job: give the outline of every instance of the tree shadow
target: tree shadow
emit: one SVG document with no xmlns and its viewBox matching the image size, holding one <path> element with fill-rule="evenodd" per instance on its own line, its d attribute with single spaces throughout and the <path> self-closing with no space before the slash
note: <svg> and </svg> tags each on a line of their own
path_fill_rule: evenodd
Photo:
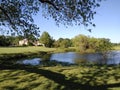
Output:
<svg viewBox="0 0 120 90">
<path fill-rule="evenodd" d="M 108 88 L 111 88 L 120 87 L 120 83 L 110 84 L 105 83 L 107 82 L 103 77 L 102 83 L 101 85 L 97 85 L 96 79 L 94 77 L 98 76 L 99 75 L 104 74 L 108 68 L 102 69 L 99 67 L 95 68 L 98 70 L 94 71 L 95 72 L 92 71 L 90 70 L 86 72 L 86 71 L 81 74 L 84 75 L 80 78 L 79 79 L 80 82 L 75 82 L 76 78 L 77 79 L 79 78 L 73 77 L 69 79 L 67 79 L 67 77 L 63 74 L 62 74 L 48 70 L 42 69 L 40 69 L 34 66 L 28 66 L 16 64 L 12 65 L 14 64 L 9 65 L 11 64 L 7 65 L 0 65 L 0 69 L 3 70 L 24 70 L 31 73 L 34 73 L 42 75 L 47 78 L 59 84 L 60 85 L 64 86 L 64 89 L 62 90 L 108 90 Z M 94 84 L 95 85 L 90 85 L 90 82 L 93 82 Z M 111 75 L 110 76 L 114 74 L 109 74 L 108 76 L 105 77 L 109 77 L 109 75 Z M 92 75 L 91 72 L 93 72 Z M 84 84 L 82 83 L 83 81 L 84 83 Z M 89 75 L 90 74 L 90 77 Z"/>
</svg>

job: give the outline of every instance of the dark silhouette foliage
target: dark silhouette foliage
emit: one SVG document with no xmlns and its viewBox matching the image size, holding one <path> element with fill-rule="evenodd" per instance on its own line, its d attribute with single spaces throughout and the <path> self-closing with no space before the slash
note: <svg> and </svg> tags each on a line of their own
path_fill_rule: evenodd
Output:
<svg viewBox="0 0 120 90">
<path fill-rule="evenodd" d="M 58 25 L 62 23 L 62 24 L 67 25 L 83 25 L 87 26 L 90 25 L 95 26 L 95 25 L 92 21 L 96 12 L 95 8 L 100 6 L 100 2 L 103 0 L 0 0 L 0 30 L 5 32 L 14 34 L 15 33 L 20 34 L 29 33 L 35 35 L 39 35 L 39 28 L 33 23 L 34 21 L 32 16 L 37 14 L 37 12 L 41 9 L 42 9 L 43 15 L 46 18 L 52 17 L 56 22 Z M 4 29 L 3 26 L 5 27 L 9 27 L 9 29 Z"/>
</svg>

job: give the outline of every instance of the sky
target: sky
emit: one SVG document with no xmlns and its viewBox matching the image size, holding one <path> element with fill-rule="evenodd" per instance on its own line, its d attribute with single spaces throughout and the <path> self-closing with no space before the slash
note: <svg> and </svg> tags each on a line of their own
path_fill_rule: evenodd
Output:
<svg viewBox="0 0 120 90">
<path fill-rule="evenodd" d="M 34 20 L 35 24 L 37 24 L 40 29 L 41 32 L 39 33 L 41 34 L 45 31 L 47 31 L 53 38 L 57 40 L 57 39 L 62 38 L 70 38 L 70 39 L 76 36 L 77 35 L 82 34 L 93 37 L 100 38 L 108 38 L 112 41 L 110 42 L 116 43 L 120 43 L 120 0 L 106 0 L 102 2 L 101 1 L 101 5 L 98 9 L 97 7 L 97 14 L 95 16 L 93 21 L 96 25 L 96 27 L 92 27 L 92 32 L 87 31 L 87 28 L 82 26 L 69 26 L 67 29 L 64 25 L 60 25 L 59 27 L 56 25 L 54 20 L 50 18 L 49 20 L 45 19 L 42 15 L 43 14 L 39 13 L 35 16 L 34 15 Z"/>
</svg>

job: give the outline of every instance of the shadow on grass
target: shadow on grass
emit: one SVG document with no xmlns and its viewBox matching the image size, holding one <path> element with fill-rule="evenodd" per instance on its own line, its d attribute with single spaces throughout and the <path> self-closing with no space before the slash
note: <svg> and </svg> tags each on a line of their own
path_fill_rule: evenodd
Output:
<svg viewBox="0 0 120 90">
<path fill-rule="evenodd" d="M 26 58 L 39 57 L 49 55 L 50 52 L 47 52 L 41 51 L 39 52 L 30 52 L 22 53 L 18 53 L 4 54 L 0 54 L 0 60 L 2 60 L 3 62 L 3 60 L 8 62 L 8 60 L 15 60 L 19 58 L 22 59 L 22 58 Z"/>
<path fill-rule="evenodd" d="M 69 81 L 66 76 L 62 74 L 58 73 L 48 70 L 40 69 L 34 66 L 28 66 L 12 64 L 10 65 L 11 64 L 7 65 L 8 64 L 4 65 L 3 64 L 1 65 L 0 63 L 0 69 L 3 70 L 24 70 L 31 73 L 34 73 L 42 75 L 47 78 L 51 80 L 52 80 L 60 85 L 64 86 L 64 89 L 62 90 L 108 90 L 106 89 L 111 88 L 120 87 L 120 83 L 111 84 L 107 84 L 107 81 L 103 78 L 104 79 L 100 81 L 102 81 L 102 84 L 98 85 L 97 84 L 96 79 L 93 77 L 99 76 L 103 74 L 108 70 L 107 68 L 105 69 L 104 70 L 99 67 L 97 67 L 97 70 L 93 72 L 93 71 L 90 71 L 90 70 L 86 72 L 86 71 L 82 73 L 83 76 L 81 77 L 79 81 L 81 82 L 76 82 L 74 81 L 79 78 L 72 77 L 74 78 L 70 78 Z M 110 76 L 114 76 L 114 78 L 120 78 L 120 77 L 118 77 L 113 74 L 110 74 L 106 76 L 106 78 Z M 90 82 L 94 83 L 94 85 L 90 85 Z M 88 75 L 91 74 L 90 76 Z M 90 73 L 92 72 L 92 74 Z"/>
</svg>

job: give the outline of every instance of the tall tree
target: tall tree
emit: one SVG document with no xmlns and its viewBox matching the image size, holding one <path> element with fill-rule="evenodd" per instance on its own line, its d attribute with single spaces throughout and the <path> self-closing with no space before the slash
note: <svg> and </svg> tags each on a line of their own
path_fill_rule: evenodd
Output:
<svg viewBox="0 0 120 90">
<path fill-rule="evenodd" d="M 37 35 L 39 30 L 37 26 L 33 23 L 34 21 L 32 17 L 34 13 L 34 15 L 42 8 L 44 16 L 48 18 L 51 17 L 55 20 L 57 24 L 61 23 L 67 25 L 72 25 L 74 24 L 81 25 L 81 24 L 86 26 L 91 25 L 96 26 L 91 21 L 96 13 L 96 12 L 95 8 L 100 6 L 100 2 L 103 0 L 0 0 L 0 26 L 2 26 L 0 30 L 2 30 L 2 27 L 5 26 L 9 27 L 10 29 L 5 30 L 10 33 L 17 33 L 19 34 L 24 33 L 28 33 L 28 32 L 33 34 Z M 27 29 L 27 32 L 26 31 Z"/>
<path fill-rule="evenodd" d="M 41 44 L 42 43 L 47 47 L 51 47 L 53 43 L 53 39 L 52 38 L 49 34 L 48 32 L 43 32 L 39 40 Z"/>
<path fill-rule="evenodd" d="M 74 46 L 78 48 L 76 49 L 81 52 L 85 52 L 89 47 L 89 43 L 88 40 L 89 38 L 87 36 L 83 35 L 79 34 L 81 35 L 76 36 L 72 39 L 73 43 Z"/>
<path fill-rule="evenodd" d="M 1 37 L 0 35 L 0 46 L 6 46 L 6 37 L 2 35 Z"/>
<path fill-rule="evenodd" d="M 70 39 L 66 38 L 65 39 L 63 38 L 59 38 L 58 40 L 54 42 L 54 47 L 59 48 L 57 47 L 63 48 L 67 48 L 73 45 L 72 44 L 72 43 Z"/>
<path fill-rule="evenodd" d="M 62 48 L 66 48 L 70 47 L 72 43 L 70 39 L 66 38 L 67 39 L 63 39 L 60 44 L 61 49 Z"/>
</svg>

